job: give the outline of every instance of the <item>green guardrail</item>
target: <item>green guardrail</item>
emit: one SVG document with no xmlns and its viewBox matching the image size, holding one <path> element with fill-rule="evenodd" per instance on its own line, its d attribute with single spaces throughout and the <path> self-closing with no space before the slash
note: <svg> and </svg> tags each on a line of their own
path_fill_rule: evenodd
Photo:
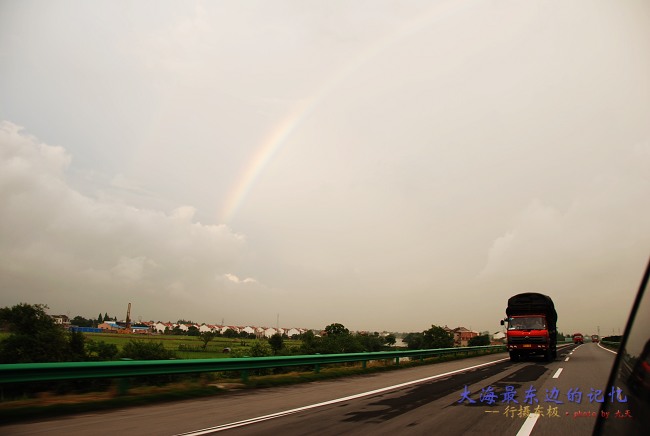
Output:
<svg viewBox="0 0 650 436">
<path fill-rule="evenodd" d="M 317 373 L 320 369 L 320 365 L 353 362 L 362 362 L 364 369 L 368 361 L 393 360 L 397 366 L 401 358 L 422 359 L 429 357 L 476 353 L 505 351 L 505 346 L 492 346 L 462 347 L 438 349 L 378 352 L 340 354 L 242 358 L 197 359 L 190 360 L 120 361 L 88 362 L 35 363 L 25 364 L 0 364 L 0 384 L 11 383 L 97 378 L 121 378 L 148 375 L 180 374 L 210 372 L 241 371 L 242 380 L 247 380 L 249 370 L 263 369 L 280 367 L 313 366 Z"/>
</svg>

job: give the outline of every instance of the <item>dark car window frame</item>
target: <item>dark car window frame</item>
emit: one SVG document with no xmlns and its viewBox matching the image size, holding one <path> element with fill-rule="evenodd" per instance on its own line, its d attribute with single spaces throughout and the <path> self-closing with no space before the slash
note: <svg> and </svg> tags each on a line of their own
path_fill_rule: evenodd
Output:
<svg viewBox="0 0 650 436">
<path fill-rule="evenodd" d="M 612 386 L 619 386 L 617 382 L 621 374 L 623 359 L 626 353 L 628 341 L 632 333 L 638 333 L 633 331 L 634 324 L 638 316 L 650 317 L 649 313 L 638 313 L 644 297 L 650 298 L 647 294 L 647 286 L 650 275 L 650 258 L 642 279 L 628 319 L 610 375 L 608 379 L 607 389 L 611 389 Z M 605 401 L 601 405 L 596 421 L 593 433 L 594 435 L 621 434 L 648 434 L 646 433 L 638 433 L 635 429 L 648 429 L 647 422 L 650 418 L 647 413 L 642 413 L 630 419 L 636 421 L 627 423 L 622 420 L 618 421 L 611 416 L 611 412 L 615 409 L 610 401 Z M 648 400 L 640 397 L 640 403 L 648 409 Z M 610 413 L 609 418 L 604 418 L 606 412 Z M 650 339 L 650 332 L 646 332 L 649 341 Z M 634 395 L 630 392 L 625 392 L 626 395 Z M 643 303 L 647 305 L 647 301 Z"/>
</svg>

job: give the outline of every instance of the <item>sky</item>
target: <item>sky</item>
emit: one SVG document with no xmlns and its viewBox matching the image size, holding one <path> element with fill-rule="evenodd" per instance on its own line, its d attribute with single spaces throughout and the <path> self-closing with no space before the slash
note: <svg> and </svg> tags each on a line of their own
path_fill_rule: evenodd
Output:
<svg viewBox="0 0 650 436">
<path fill-rule="evenodd" d="M 352 330 L 408 332 L 427 330 L 431 325 L 463 326 L 478 331 L 499 332 L 508 297 L 521 292 L 542 292 L 555 300 L 560 332 L 621 333 L 650 254 L 650 3 L 644 0 L 606 1 L 249 1 L 57 1 L 0 0 L 0 308 L 24 302 L 47 304 L 51 313 L 96 318 L 100 312 L 123 319 L 130 302 L 132 319 L 265 326 L 321 328 L 337 321 Z"/>
</svg>

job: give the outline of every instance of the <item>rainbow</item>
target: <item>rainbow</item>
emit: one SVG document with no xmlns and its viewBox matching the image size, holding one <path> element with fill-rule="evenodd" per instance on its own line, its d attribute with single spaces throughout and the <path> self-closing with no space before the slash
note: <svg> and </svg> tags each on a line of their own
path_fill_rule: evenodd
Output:
<svg viewBox="0 0 650 436">
<path fill-rule="evenodd" d="M 345 80 L 382 52 L 438 21 L 447 18 L 462 9 L 471 6 L 470 2 L 460 2 L 453 0 L 434 5 L 427 12 L 404 24 L 384 38 L 380 38 L 329 78 L 307 99 L 296 104 L 286 117 L 271 130 L 266 136 L 243 169 L 226 198 L 220 217 L 221 223 L 229 223 L 235 215 L 264 169 L 287 140 L 327 97 L 335 89 Z"/>
</svg>

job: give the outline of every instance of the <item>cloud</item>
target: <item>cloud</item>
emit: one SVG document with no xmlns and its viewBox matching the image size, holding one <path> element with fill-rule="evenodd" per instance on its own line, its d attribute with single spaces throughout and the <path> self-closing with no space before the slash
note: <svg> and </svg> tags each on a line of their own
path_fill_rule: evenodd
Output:
<svg viewBox="0 0 650 436">
<path fill-rule="evenodd" d="M 251 278 L 241 279 L 235 275 L 234 274 L 226 273 L 228 274 L 224 274 L 224 277 L 230 281 L 237 284 L 242 283 L 257 283 L 256 279 Z"/>
<path fill-rule="evenodd" d="M 155 210 L 137 208 L 122 203 L 82 195 L 67 184 L 65 176 L 72 157 L 61 147 L 50 146 L 23 132 L 20 127 L 5 121 L 0 126 L 0 283 L 3 290 L 1 305 L 11 305 L 21 301 L 51 304 L 54 294 L 59 302 L 53 309 L 72 309 L 76 313 L 93 313 L 98 310 L 109 311 L 133 301 L 145 317 L 174 317 L 176 310 L 191 306 L 207 295 L 218 296 L 221 289 L 214 279 L 215 273 L 227 274 L 237 266 L 245 250 L 245 239 L 225 226 L 203 224 L 192 221 L 196 210 L 190 206 L 180 206 L 170 214 Z"/>
<path fill-rule="evenodd" d="M 158 265 L 152 260 L 142 256 L 131 258 L 123 256 L 119 260 L 117 264 L 111 269 L 115 276 L 119 277 L 132 282 L 141 280 L 144 277 L 146 270 L 150 270 L 156 268 Z"/>
<path fill-rule="evenodd" d="M 573 317 L 564 318 L 564 323 L 577 328 L 586 313 L 593 320 L 625 319 L 647 260 L 650 237 L 648 223 L 647 199 L 650 195 L 650 180 L 648 176 L 649 142 L 645 141 L 628 147 L 621 146 L 600 171 L 584 175 L 570 202 L 562 206 L 554 205 L 552 199 L 533 199 L 514 216 L 507 230 L 494 239 L 489 249 L 484 267 L 477 278 L 476 288 L 494 295 L 509 295 L 517 292 L 534 291 L 551 295 L 565 314 L 573 312 Z M 603 301 L 612 301 L 612 295 L 617 295 L 616 304 L 603 304 Z"/>
</svg>

